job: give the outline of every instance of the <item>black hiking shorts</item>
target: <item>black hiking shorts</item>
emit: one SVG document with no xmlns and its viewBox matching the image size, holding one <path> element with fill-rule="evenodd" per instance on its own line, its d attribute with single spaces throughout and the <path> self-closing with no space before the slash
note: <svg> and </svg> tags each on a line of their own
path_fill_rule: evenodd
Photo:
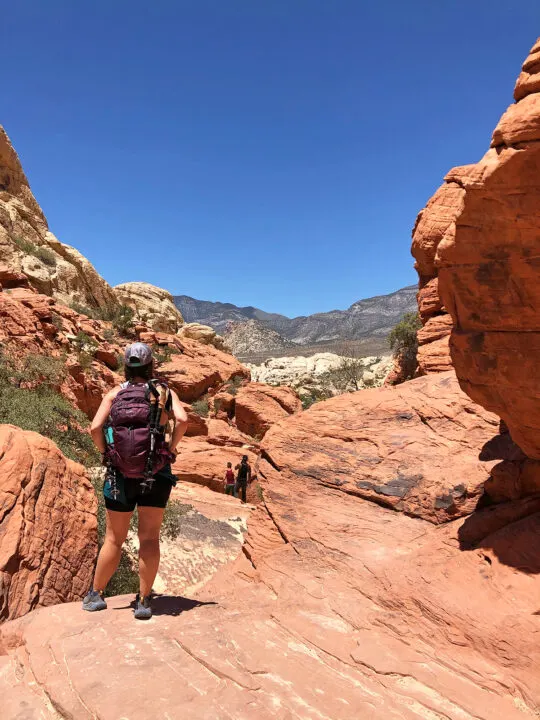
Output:
<svg viewBox="0 0 540 720">
<path fill-rule="evenodd" d="M 156 473 L 152 487 L 144 492 L 141 486 L 143 479 L 126 478 L 116 469 L 116 488 L 118 492 L 116 499 L 113 495 L 113 489 L 111 479 L 107 478 L 105 481 L 103 491 L 105 506 L 108 510 L 120 512 L 133 512 L 136 506 L 147 507 L 166 508 L 172 488 L 176 483 L 176 478 L 172 473 L 170 465 L 166 465 L 163 469 Z"/>
</svg>

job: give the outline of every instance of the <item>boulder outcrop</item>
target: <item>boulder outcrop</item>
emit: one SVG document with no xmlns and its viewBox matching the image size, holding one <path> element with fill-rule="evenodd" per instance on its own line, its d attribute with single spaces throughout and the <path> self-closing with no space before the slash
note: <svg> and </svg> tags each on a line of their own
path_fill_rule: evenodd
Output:
<svg viewBox="0 0 540 720">
<path fill-rule="evenodd" d="M 477 164 L 454 168 L 421 215 L 416 229 L 413 250 L 424 292 L 433 276 L 437 275 L 439 301 L 430 303 L 437 315 L 443 305 L 452 318 L 454 328 L 451 341 L 452 359 L 462 387 L 474 400 L 501 417 L 509 428 L 512 438 L 530 458 L 540 459 L 540 411 L 537 399 L 540 382 L 540 291 L 538 281 L 538 241 L 539 225 L 537 209 L 540 203 L 540 127 L 539 44 L 537 41 L 525 63 L 515 89 L 515 102 L 503 115 L 493 134 L 491 148 Z M 441 328 L 435 344 L 440 343 Z"/>
<path fill-rule="evenodd" d="M 320 484 L 435 523 L 441 523 L 473 512 L 482 494 L 493 462 L 481 462 L 478 457 L 482 447 L 498 434 L 498 419 L 472 402 L 460 389 L 454 373 L 450 371 L 413 380 L 391 388 L 383 388 L 339 396 L 314 405 L 309 410 L 273 426 L 265 436 L 262 445 L 263 454 L 279 469 L 285 467 L 299 478 L 310 478 L 310 488 Z"/>
<path fill-rule="evenodd" d="M 235 415 L 236 425 L 240 431 L 260 441 L 271 426 L 288 416 L 301 410 L 302 404 L 296 392 L 287 386 L 274 387 L 261 383 L 250 383 L 240 388 L 235 398 Z"/>
<path fill-rule="evenodd" d="M 112 289 L 98 273 L 89 261 L 73 248 L 60 242 L 49 230 L 46 218 L 34 197 L 17 155 L 4 129 L 0 126 L 0 261 L 8 265 L 11 270 L 25 275 L 31 285 L 41 293 L 52 296 L 66 304 L 75 302 L 92 307 L 107 307 L 116 305 L 117 301 Z"/>
<path fill-rule="evenodd" d="M 147 325 L 155 331 L 176 334 L 183 324 L 183 319 L 181 314 L 174 304 L 172 296 L 168 291 L 144 282 L 128 282 L 114 287 L 114 292 L 119 303 L 131 307 L 135 314 L 135 319 Z"/>
<path fill-rule="evenodd" d="M 220 350 L 227 352 L 228 349 L 223 338 L 217 334 L 215 330 L 209 326 L 194 322 L 192 323 L 186 323 L 180 328 L 179 332 L 180 336 L 195 340 L 206 345 L 211 345 Z"/>
<path fill-rule="evenodd" d="M 326 377 L 328 373 L 338 368 L 343 359 L 339 354 L 325 352 L 315 354 L 311 356 L 290 356 L 270 358 L 259 365 L 248 364 L 253 381 L 276 385 L 287 385 L 292 387 L 301 395 L 312 395 L 318 392 L 331 391 L 331 384 Z M 363 373 L 359 373 L 361 384 L 366 387 L 373 387 L 380 386 L 384 381 L 392 366 L 392 359 L 388 356 L 371 356 L 357 359 L 362 363 Z"/>
<path fill-rule="evenodd" d="M 178 394 L 182 401 L 191 402 L 198 399 L 211 389 L 216 390 L 233 378 L 244 379 L 249 379 L 250 375 L 249 370 L 245 367 L 231 355 L 219 350 L 211 345 L 204 345 L 197 341 L 176 335 L 144 332 L 139 335 L 141 341 L 149 344 L 168 348 L 169 355 L 160 363 L 159 368 L 160 375 L 164 377 Z"/>
<path fill-rule="evenodd" d="M 23 431 L 11 425 L 0 425 L 0 622 L 21 616 L 38 607 L 79 599 L 90 587 L 97 551 L 96 497 L 82 466 L 65 458 L 53 442 L 35 433 Z"/>
</svg>

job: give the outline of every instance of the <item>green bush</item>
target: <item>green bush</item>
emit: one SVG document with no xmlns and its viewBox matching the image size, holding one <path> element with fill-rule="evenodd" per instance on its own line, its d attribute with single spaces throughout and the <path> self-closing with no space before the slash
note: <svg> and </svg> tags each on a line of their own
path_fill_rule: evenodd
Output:
<svg viewBox="0 0 540 720">
<path fill-rule="evenodd" d="M 81 303 L 74 301 L 70 303 L 69 307 L 73 310 L 79 314 L 84 315 L 92 319 L 96 319 L 96 308 L 92 308 Z"/>
<path fill-rule="evenodd" d="M 99 463 L 100 456 L 93 443 L 89 434 L 84 429 L 88 427 L 88 419 L 82 412 L 72 406 L 55 388 L 61 377 L 60 361 L 43 356 L 28 355 L 23 361 L 18 361 L 5 353 L 0 353 L 0 415 L 2 422 L 15 425 L 22 429 L 37 432 L 54 441 L 62 452 L 68 457 L 84 464 Z"/>
<path fill-rule="evenodd" d="M 246 378 L 237 375 L 232 377 L 226 385 L 224 389 L 231 395 L 235 396 Z"/>
<path fill-rule="evenodd" d="M 42 246 L 38 246 L 26 239 L 21 237 L 12 237 L 13 241 L 20 250 L 26 254 L 32 255 L 40 260 L 44 263 L 50 266 L 55 266 L 57 262 L 57 256 L 53 251 L 46 247 Z"/>
<path fill-rule="evenodd" d="M 134 310 L 130 307 L 126 305 L 110 305 L 102 307 L 95 306 L 91 307 L 77 302 L 73 302 L 69 305 L 73 310 L 92 319 L 108 322 L 112 323 L 112 329 L 121 335 L 129 337 L 133 333 L 134 317 Z M 112 331 L 110 336 L 112 341 L 114 335 Z"/>
<path fill-rule="evenodd" d="M 95 318 L 101 320 L 111 322 L 114 329 L 121 335 L 129 337 L 133 333 L 134 317 L 135 314 L 133 309 L 126 305 L 111 305 L 96 309 Z"/>
<path fill-rule="evenodd" d="M 393 328 L 388 337 L 389 346 L 393 351 L 394 356 L 400 364 L 405 379 L 409 379 L 413 377 L 416 370 L 417 362 L 417 352 L 418 348 L 417 331 L 421 326 L 421 322 L 418 313 L 411 312 L 405 314 L 401 321 Z"/>
<path fill-rule="evenodd" d="M 63 321 L 60 315 L 53 313 L 52 316 L 51 323 L 60 331 L 64 330 L 63 329 Z"/>
<path fill-rule="evenodd" d="M 45 247 L 40 246 L 36 248 L 35 256 L 47 265 L 54 267 L 57 262 L 57 257 L 55 253 L 51 250 Z"/>
<path fill-rule="evenodd" d="M 191 406 L 194 412 L 202 417 L 207 417 L 209 412 L 209 403 L 207 398 L 202 398 L 193 402 Z"/>
<path fill-rule="evenodd" d="M 155 359 L 158 363 L 165 363 L 169 362 L 174 354 L 179 354 L 180 351 L 175 346 L 163 345 L 154 345 L 152 349 L 153 354 Z"/>
<path fill-rule="evenodd" d="M 15 236 L 11 238 L 17 247 L 23 252 L 27 254 L 34 254 L 36 247 L 33 243 L 21 237 L 15 237 Z"/>
<path fill-rule="evenodd" d="M 182 530 L 182 522 L 185 515 L 192 509 L 192 505 L 184 504 L 177 500 L 172 500 L 167 505 L 165 510 L 161 532 L 161 537 L 171 540 L 175 540 L 180 534 Z"/>
</svg>

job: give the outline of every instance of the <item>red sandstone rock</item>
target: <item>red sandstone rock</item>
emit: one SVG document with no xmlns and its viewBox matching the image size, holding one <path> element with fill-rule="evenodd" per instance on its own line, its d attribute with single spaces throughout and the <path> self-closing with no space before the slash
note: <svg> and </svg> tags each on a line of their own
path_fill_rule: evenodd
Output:
<svg viewBox="0 0 540 720">
<path fill-rule="evenodd" d="M 275 387 L 261 383 L 251 383 L 240 388 L 235 398 L 235 418 L 238 429 L 250 436 L 256 438 L 262 438 L 270 427 L 275 423 L 302 409 L 301 402 L 293 389 L 285 386 Z"/>
<path fill-rule="evenodd" d="M 252 444 L 252 438 L 241 433 L 237 428 L 225 421 L 220 419 L 210 418 L 207 423 L 208 431 L 208 442 L 215 445 L 240 447 Z"/>
<path fill-rule="evenodd" d="M 164 336 L 161 341 L 165 342 L 179 351 L 171 356 L 170 361 L 160 365 L 160 373 L 169 383 L 183 401 L 190 402 L 199 398 L 207 392 L 211 387 L 218 387 L 232 378 L 237 377 L 249 378 L 249 370 L 242 365 L 232 356 L 215 348 L 187 338 L 180 339 L 176 336 Z M 158 336 L 163 334 L 155 333 L 159 342 Z"/>
<path fill-rule="evenodd" d="M 509 427 L 512 437 L 531 458 L 540 459 L 540 411 L 537 399 L 540 382 L 540 285 L 538 281 L 538 207 L 540 200 L 540 90 L 538 83 L 539 42 L 525 63 L 516 87 L 516 103 L 504 114 L 493 135 L 492 147 L 478 164 L 452 170 L 424 213 L 435 206 L 442 196 L 457 198 L 455 203 L 446 202 L 444 213 L 449 224 L 433 224 L 430 239 L 418 223 L 413 249 L 421 275 L 438 273 L 439 293 L 455 325 L 451 345 L 453 361 L 462 386 L 473 399 L 501 417 Z"/>
<path fill-rule="evenodd" d="M 186 432 L 186 436 L 204 436 L 208 435 L 208 427 L 206 419 L 194 411 L 190 404 L 181 402 L 182 405 L 188 417 L 188 426 Z"/>
<path fill-rule="evenodd" d="M 449 341 L 452 328 L 452 322 L 451 318 L 447 313 L 430 317 L 418 332 L 418 350 L 417 357 L 419 374 L 424 375 L 433 372 L 444 372 L 452 369 L 452 363 L 449 348 Z"/>
<path fill-rule="evenodd" d="M 417 379 L 392 388 L 382 388 L 343 395 L 313 406 L 309 410 L 273 426 L 263 439 L 263 452 L 277 468 L 286 467 L 300 479 L 309 477 L 313 483 L 363 497 L 436 523 L 444 522 L 473 511 L 481 495 L 492 464 L 479 462 L 478 455 L 482 446 L 499 432 L 497 419 L 472 402 L 460 389 L 453 371 Z"/>
<path fill-rule="evenodd" d="M 90 585 L 97 551 L 96 497 L 83 467 L 65 458 L 52 442 L 36 433 L 26 432 L 9 425 L 0 425 L 0 621 L 21 616 L 37 607 L 75 600 L 83 596 Z"/>
</svg>

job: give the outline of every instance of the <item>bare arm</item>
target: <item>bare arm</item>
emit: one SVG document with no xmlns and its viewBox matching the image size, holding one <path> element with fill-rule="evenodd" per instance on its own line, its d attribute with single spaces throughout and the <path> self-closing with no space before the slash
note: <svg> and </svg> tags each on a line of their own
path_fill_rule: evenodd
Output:
<svg viewBox="0 0 540 720">
<path fill-rule="evenodd" d="M 175 421 L 175 425 L 170 444 L 170 449 L 175 454 L 177 446 L 187 429 L 188 423 L 188 418 L 186 413 L 180 402 L 179 398 L 175 392 L 171 390 L 172 402 L 172 414 Z"/>
<path fill-rule="evenodd" d="M 95 445 L 101 453 L 104 453 L 106 449 L 105 439 L 103 433 L 103 429 L 108 419 L 113 401 L 118 391 L 116 388 L 105 395 L 95 415 L 91 425 L 91 436 Z"/>
</svg>

